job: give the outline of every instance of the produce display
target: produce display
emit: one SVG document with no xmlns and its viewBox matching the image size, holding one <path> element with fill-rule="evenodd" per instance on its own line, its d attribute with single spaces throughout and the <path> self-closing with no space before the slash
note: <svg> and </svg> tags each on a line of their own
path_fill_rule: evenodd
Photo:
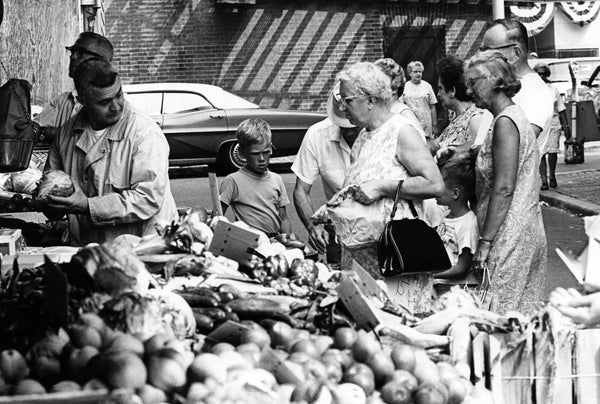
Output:
<svg viewBox="0 0 600 404">
<path fill-rule="evenodd" d="M 358 275 L 349 271 L 335 271 L 308 257 L 312 254 L 295 235 L 281 235 L 271 239 L 241 223 L 233 223 L 255 235 L 256 244 L 248 247 L 248 258 L 237 262 L 217 254 L 210 248 L 218 222 L 227 218 L 210 216 L 203 208 L 189 210 L 179 221 L 161 230 L 159 235 L 141 239 L 126 235 L 101 245 L 90 245 L 80 250 L 66 265 L 47 262 L 41 267 L 20 271 L 17 265 L 0 279 L 0 307 L 4 320 L 0 327 L 0 393 L 19 403 L 19 396 L 72 392 L 130 392 L 135 402 L 150 403 L 373 403 L 492 403 L 491 392 L 477 383 L 477 373 L 472 367 L 471 341 L 479 333 L 510 330 L 515 324 L 477 307 L 474 298 L 460 289 L 452 291 L 427 318 L 418 318 L 388 300 L 384 291 L 365 286 Z M 355 308 L 361 305 L 381 321 L 377 327 L 365 325 Z M 348 290 L 358 291 L 350 297 L 357 306 L 348 306 Z"/>
</svg>

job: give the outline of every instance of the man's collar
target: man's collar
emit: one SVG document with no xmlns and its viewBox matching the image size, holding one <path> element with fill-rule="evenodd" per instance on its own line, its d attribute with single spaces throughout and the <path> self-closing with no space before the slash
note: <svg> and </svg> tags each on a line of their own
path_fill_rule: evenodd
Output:
<svg viewBox="0 0 600 404">
<path fill-rule="evenodd" d="M 130 107 L 127 101 L 125 101 L 121 118 L 114 124 L 106 128 L 107 129 L 106 138 L 109 140 L 118 141 L 122 140 L 125 136 L 124 128 L 126 124 L 126 116 L 130 110 Z M 85 113 L 85 106 L 77 114 L 73 126 L 72 135 L 82 134 L 86 129 L 93 130 Z"/>
</svg>

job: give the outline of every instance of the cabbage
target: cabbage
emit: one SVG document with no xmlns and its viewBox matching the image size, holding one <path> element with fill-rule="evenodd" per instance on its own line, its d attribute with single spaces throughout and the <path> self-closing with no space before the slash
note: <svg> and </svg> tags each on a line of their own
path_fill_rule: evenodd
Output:
<svg viewBox="0 0 600 404">
<path fill-rule="evenodd" d="M 41 200 L 46 199 L 49 195 L 67 197 L 73 194 L 75 190 L 70 176 L 63 171 L 59 170 L 49 170 L 44 173 L 38 186 L 36 192 L 37 199 Z"/>
</svg>

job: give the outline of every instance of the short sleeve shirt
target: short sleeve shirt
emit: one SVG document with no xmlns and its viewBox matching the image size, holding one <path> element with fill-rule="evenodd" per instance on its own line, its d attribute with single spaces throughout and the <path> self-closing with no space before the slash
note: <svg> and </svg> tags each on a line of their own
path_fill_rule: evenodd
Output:
<svg viewBox="0 0 600 404">
<path fill-rule="evenodd" d="M 559 116 L 559 113 L 566 109 L 559 91 L 554 85 L 548 84 L 548 86 L 553 94 L 554 106 L 553 114 L 551 122 L 551 128 L 556 128 L 560 129 L 561 127 Z"/>
<path fill-rule="evenodd" d="M 328 118 L 313 125 L 308 129 L 291 169 L 298 178 L 311 186 L 320 174 L 326 199 L 328 200 L 343 187 L 345 172 L 350 162 L 351 149 L 341 134 L 339 127 L 332 123 Z"/>
<path fill-rule="evenodd" d="M 540 158 L 547 145 L 550 124 L 554 109 L 554 98 L 552 93 L 547 85 L 536 72 L 524 75 L 521 79 L 521 90 L 513 97 L 513 101 L 523 110 L 527 119 L 531 123 L 543 129 L 537 139 Z"/>
<path fill-rule="evenodd" d="M 445 218 L 442 224 L 438 226 L 437 230 L 443 242 L 453 267 L 458 261 L 459 256 L 462 252 L 467 247 L 473 255 L 475 253 L 478 241 L 478 233 L 477 218 L 473 211 L 470 211 L 466 214 L 456 218 Z"/>
<path fill-rule="evenodd" d="M 405 104 L 415 113 L 425 132 L 430 137 L 432 133 L 432 118 L 430 108 L 430 106 L 437 103 L 437 99 L 432 87 L 428 82 L 421 80 L 420 84 L 416 85 L 409 80 L 405 85 L 405 86 L 402 98 Z"/>
<path fill-rule="evenodd" d="M 245 167 L 227 176 L 220 186 L 220 200 L 232 208 L 236 218 L 243 221 L 250 226 L 258 229 L 268 234 L 277 233 L 281 231 L 281 220 L 278 209 L 290 204 L 282 178 L 277 174 L 269 171 L 261 175 L 253 173 Z"/>
</svg>

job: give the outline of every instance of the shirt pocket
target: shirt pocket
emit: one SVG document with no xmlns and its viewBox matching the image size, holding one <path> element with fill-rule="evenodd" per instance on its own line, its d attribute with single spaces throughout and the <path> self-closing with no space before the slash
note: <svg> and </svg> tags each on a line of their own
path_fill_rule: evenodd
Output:
<svg viewBox="0 0 600 404">
<path fill-rule="evenodd" d="M 106 186 L 106 193 L 116 193 L 120 194 L 124 191 L 131 189 L 131 183 L 124 169 L 119 171 L 115 170 L 111 170 L 107 179 Z"/>
</svg>

